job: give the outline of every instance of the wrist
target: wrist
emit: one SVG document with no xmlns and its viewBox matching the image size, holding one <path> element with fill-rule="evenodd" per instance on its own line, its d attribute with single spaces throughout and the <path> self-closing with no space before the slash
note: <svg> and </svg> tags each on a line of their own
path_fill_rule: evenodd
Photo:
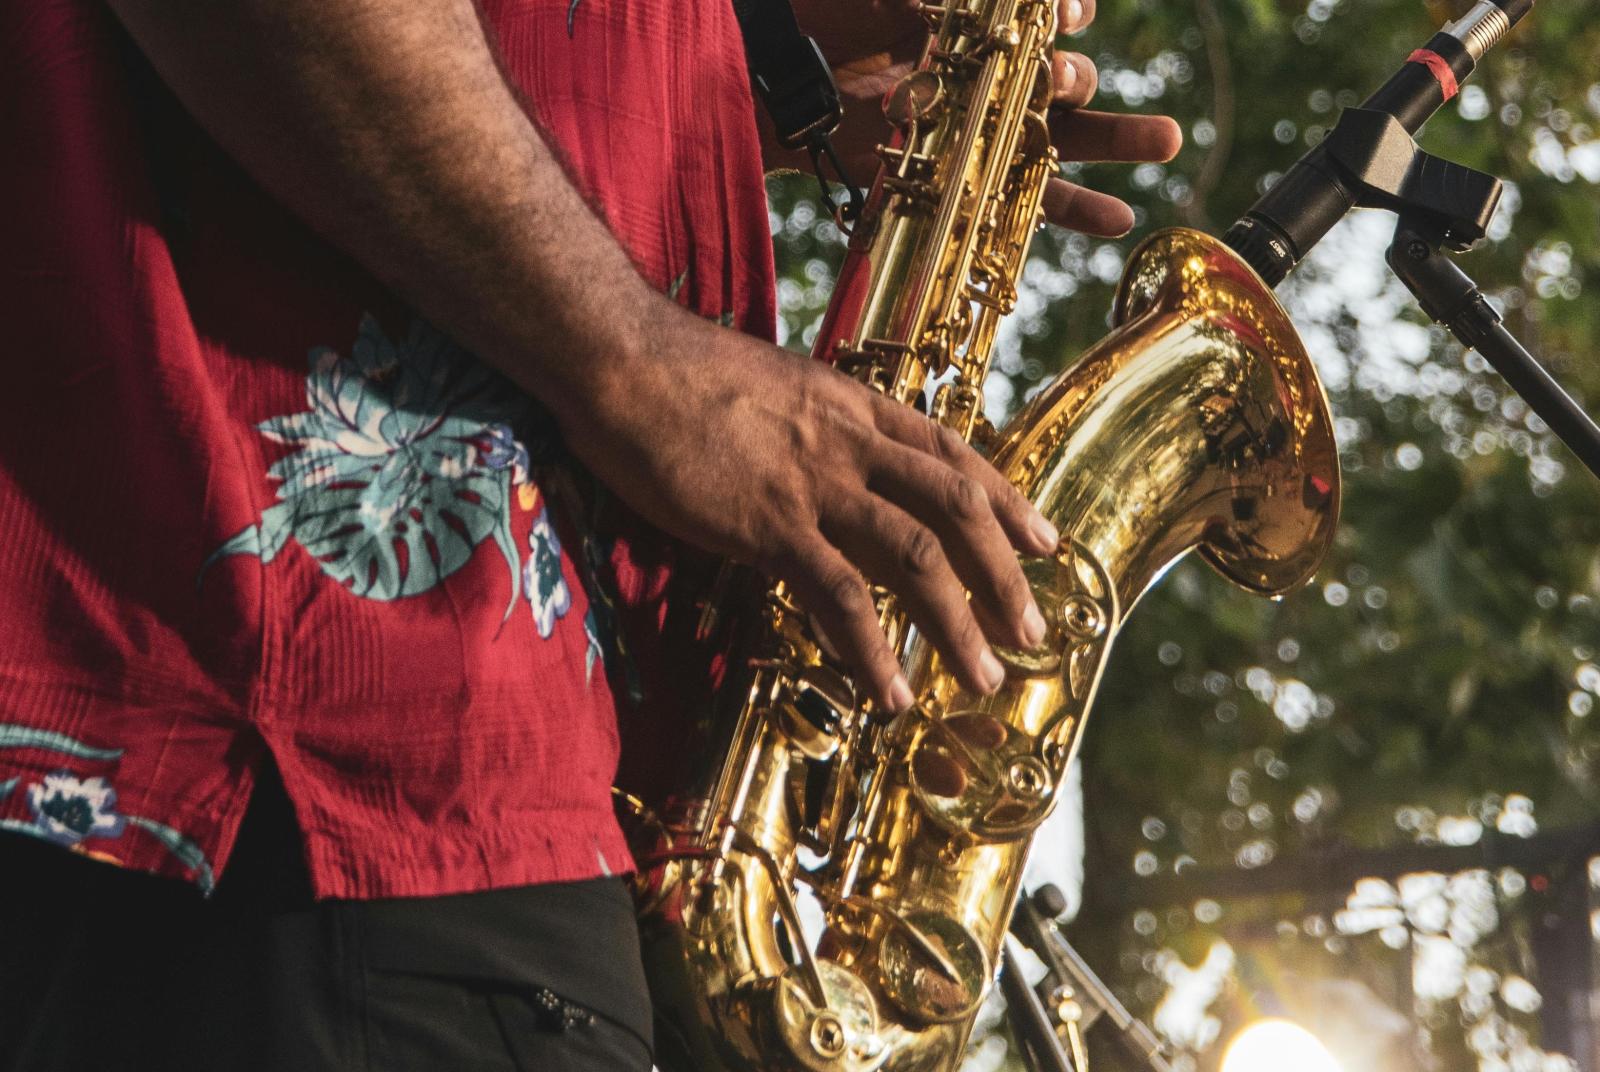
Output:
<svg viewBox="0 0 1600 1072">
<path fill-rule="evenodd" d="M 623 373 L 619 370 L 640 360 L 644 347 L 640 312 L 656 294 L 628 266 L 606 273 L 610 279 L 552 286 L 545 277 L 549 268 L 539 259 L 527 266 L 513 261 L 498 287 L 473 299 L 463 295 L 439 319 L 450 324 L 479 356 L 562 420 Z"/>
<path fill-rule="evenodd" d="M 582 303 L 587 308 L 569 308 L 555 331 L 544 331 L 523 342 L 513 363 L 534 373 L 524 385 L 543 402 L 571 441 L 584 440 L 597 435 L 618 435 L 632 418 L 635 405 L 669 386 L 659 382 L 667 356 L 696 344 L 685 339 L 685 332 L 714 329 L 635 276 L 634 285 L 593 288 L 604 299 Z"/>
</svg>

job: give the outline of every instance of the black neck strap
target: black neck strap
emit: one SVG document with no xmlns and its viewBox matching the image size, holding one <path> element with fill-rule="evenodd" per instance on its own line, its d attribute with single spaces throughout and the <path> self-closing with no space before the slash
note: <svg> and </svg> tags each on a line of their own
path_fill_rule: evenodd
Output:
<svg viewBox="0 0 1600 1072">
<path fill-rule="evenodd" d="M 832 147 L 830 137 L 842 117 L 841 98 L 831 70 L 815 41 L 801 31 L 790 0 L 731 0 L 742 33 L 752 85 L 771 118 L 780 144 L 789 149 L 805 149 L 811 157 L 825 201 L 847 220 L 857 217 L 864 201 L 860 190 L 850 181 Z M 850 198 L 847 206 L 837 206 L 823 176 L 823 158 L 829 162 Z"/>
</svg>

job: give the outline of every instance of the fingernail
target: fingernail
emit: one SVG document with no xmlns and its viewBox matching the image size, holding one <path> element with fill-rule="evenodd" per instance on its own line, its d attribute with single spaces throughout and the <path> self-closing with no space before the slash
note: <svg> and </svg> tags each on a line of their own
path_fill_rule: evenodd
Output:
<svg viewBox="0 0 1600 1072">
<path fill-rule="evenodd" d="M 1083 17 L 1083 6 L 1080 0 L 1069 0 L 1066 10 L 1067 14 L 1066 20 L 1068 32 L 1078 30 Z"/>
<path fill-rule="evenodd" d="M 1041 515 L 1036 515 L 1031 525 L 1031 531 L 1041 547 L 1047 547 L 1053 551 L 1060 541 L 1060 535 L 1056 527 Z"/>
<path fill-rule="evenodd" d="M 1046 629 L 1046 624 L 1036 604 L 1030 601 L 1022 620 L 1023 634 L 1025 642 L 1029 647 L 1037 647 L 1044 637 Z"/>
<path fill-rule="evenodd" d="M 891 709 L 896 712 L 904 711 L 912 705 L 914 698 L 911 690 L 903 675 L 897 675 L 889 690 L 889 698 Z"/>
<path fill-rule="evenodd" d="M 980 659 L 980 669 L 988 691 L 992 692 L 998 689 L 1004 681 L 1005 673 L 1003 666 L 991 650 L 986 648 Z"/>
</svg>

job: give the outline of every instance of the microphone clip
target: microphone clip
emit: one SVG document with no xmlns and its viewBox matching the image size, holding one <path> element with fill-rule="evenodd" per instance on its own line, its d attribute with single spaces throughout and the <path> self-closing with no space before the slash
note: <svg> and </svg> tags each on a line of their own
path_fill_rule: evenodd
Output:
<svg viewBox="0 0 1600 1072">
<path fill-rule="evenodd" d="M 1289 170 L 1225 236 L 1225 241 L 1271 285 L 1275 287 L 1327 231 L 1354 208 L 1378 208 L 1392 211 L 1429 235 L 1437 246 L 1461 253 L 1483 238 L 1503 192 L 1503 183 L 1497 177 L 1432 155 L 1421 149 L 1403 123 L 1387 110 L 1369 107 L 1347 108 L 1329 135 Z"/>
<path fill-rule="evenodd" d="M 1393 115 L 1370 108 L 1347 108 L 1323 143 L 1325 160 L 1338 171 L 1338 179 L 1354 196 L 1354 207 L 1380 208 L 1395 212 L 1416 228 L 1426 228 L 1441 247 L 1461 253 L 1483 238 L 1503 192 L 1503 183 L 1496 176 L 1426 153 Z"/>
</svg>

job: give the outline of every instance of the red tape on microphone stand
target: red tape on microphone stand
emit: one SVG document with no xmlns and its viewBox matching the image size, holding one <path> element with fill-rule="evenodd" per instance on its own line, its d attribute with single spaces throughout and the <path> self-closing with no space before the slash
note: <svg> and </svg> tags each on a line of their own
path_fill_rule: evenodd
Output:
<svg viewBox="0 0 1600 1072">
<path fill-rule="evenodd" d="M 1448 101 L 1458 94 L 1459 86 L 1457 79 L 1448 62 L 1438 54 L 1428 49 L 1417 49 L 1408 58 L 1408 62 L 1420 63 L 1429 69 L 1441 87 L 1444 101 Z"/>
</svg>

